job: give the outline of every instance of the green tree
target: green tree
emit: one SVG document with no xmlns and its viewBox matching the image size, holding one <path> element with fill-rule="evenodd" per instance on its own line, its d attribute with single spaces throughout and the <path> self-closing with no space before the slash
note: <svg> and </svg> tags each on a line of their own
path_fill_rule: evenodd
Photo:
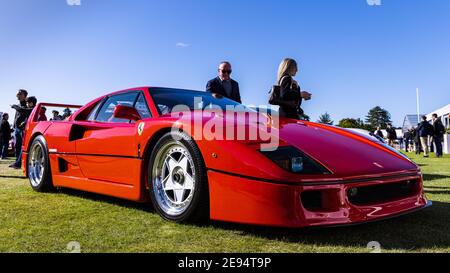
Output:
<svg viewBox="0 0 450 273">
<path fill-rule="evenodd" d="M 330 114 L 326 112 L 326 113 L 320 116 L 319 115 L 319 120 L 317 122 L 322 124 L 333 125 L 334 123 L 334 122 L 331 118 Z"/>
<path fill-rule="evenodd" d="M 387 124 L 392 123 L 390 113 L 386 110 L 380 107 L 381 106 L 377 106 L 372 109 L 371 109 L 366 117 L 366 124 L 370 127 L 370 131 L 374 130 L 379 126 L 384 129 L 387 128 Z"/>
<path fill-rule="evenodd" d="M 339 122 L 338 126 L 342 128 L 348 128 L 363 129 L 367 130 L 367 127 L 361 119 L 346 118 L 339 121 Z"/>
</svg>

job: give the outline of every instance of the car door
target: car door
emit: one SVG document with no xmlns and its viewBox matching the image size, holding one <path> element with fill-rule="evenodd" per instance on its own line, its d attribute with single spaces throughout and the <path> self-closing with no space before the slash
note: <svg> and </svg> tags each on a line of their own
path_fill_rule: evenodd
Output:
<svg viewBox="0 0 450 273">
<path fill-rule="evenodd" d="M 137 124 L 129 120 L 118 119 L 113 116 L 114 109 L 118 105 L 123 105 L 135 107 L 137 102 L 142 95 L 141 91 L 131 91 L 109 96 L 97 105 L 97 110 L 85 121 L 80 121 L 76 122 L 78 132 L 72 133 L 76 139 L 76 153 L 80 167 L 84 176 L 90 179 L 129 185 L 135 185 L 137 177 L 140 177 L 140 168 L 139 149 L 137 139 L 138 133 Z"/>
</svg>

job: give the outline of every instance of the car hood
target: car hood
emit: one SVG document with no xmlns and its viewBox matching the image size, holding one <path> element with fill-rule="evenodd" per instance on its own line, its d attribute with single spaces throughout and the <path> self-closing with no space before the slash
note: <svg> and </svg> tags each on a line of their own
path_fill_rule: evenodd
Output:
<svg viewBox="0 0 450 273">
<path fill-rule="evenodd" d="M 184 121 L 193 124 L 204 125 L 212 121 L 220 127 L 225 127 L 236 126 L 235 135 L 240 130 L 251 127 L 257 127 L 259 131 L 263 127 L 270 128 L 272 139 L 277 139 L 276 144 L 294 146 L 325 167 L 331 172 L 333 177 L 346 177 L 346 178 L 372 176 L 417 172 L 420 169 L 411 161 L 399 153 L 379 142 L 358 134 L 336 127 L 319 124 L 288 119 L 282 119 L 274 124 L 273 120 L 261 127 L 262 121 L 255 122 L 245 118 L 233 118 L 232 122 L 227 122 L 225 115 L 215 114 L 211 115 L 199 112 L 193 112 L 191 117 Z M 255 141 L 246 141 L 252 145 L 255 144 Z"/>
<path fill-rule="evenodd" d="M 335 127 L 307 122 L 281 122 L 279 129 L 280 139 L 302 151 L 331 170 L 336 175 L 345 177 L 352 176 L 359 176 L 417 171 L 418 167 L 412 162 L 402 155 L 382 144 L 360 135 Z"/>
</svg>

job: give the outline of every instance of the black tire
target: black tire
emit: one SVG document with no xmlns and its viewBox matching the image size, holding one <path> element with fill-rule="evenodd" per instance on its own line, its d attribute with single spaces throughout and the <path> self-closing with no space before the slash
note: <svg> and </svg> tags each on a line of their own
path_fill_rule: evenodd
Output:
<svg viewBox="0 0 450 273">
<path fill-rule="evenodd" d="M 49 157 L 47 144 L 43 136 L 37 136 L 33 141 L 30 147 L 27 162 L 27 170 L 30 183 L 31 187 L 37 192 L 50 192 L 54 190 L 52 179 L 50 162 Z M 41 158 L 40 163 L 42 166 L 40 172 L 36 167 L 37 157 Z"/>
<path fill-rule="evenodd" d="M 206 169 L 202 156 L 195 142 L 186 134 L 181 132 L 172 132 L 164 135 L 156 144 L 151 154 L 148 166 L 150 197 L 155 210 L 163 219 L 179 223 L 200 223 L 209 220 L 209 193 Z M 159 201 L 157 196 L 162 194 L 162 191 L 168 196 L 167 191 L 165 190 L 158 190 L 154 187 L 157 175 L 154 174 L 155 171 L 154 166 L 157 170 L 161 169 L 154 165 L 159 164 L 156 160 L 160 161 L 160 156 L 157 154 L 161 153 L 163 148 L 172 145 L 178 145 L 185 148 L 185 150 L 189 153 L 191 161 L 188 164 L 189 168 L 195 171 L 195 175 L 193 179 L 195 187 L 192 191 L 193 192 L 192 199 L 185 209 L 185 211 L 178 215 L 167 213 Z M 175 196 L 175 192 L 173 192 L 173 196 Z"/>
</svg>

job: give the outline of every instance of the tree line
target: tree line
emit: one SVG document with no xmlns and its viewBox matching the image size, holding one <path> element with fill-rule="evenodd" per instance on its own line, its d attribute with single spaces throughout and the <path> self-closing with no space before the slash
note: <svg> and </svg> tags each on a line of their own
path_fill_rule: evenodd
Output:
<svg viewBox="0 0 450 273">
<path fill-rule="evenodd" d="M 392 124 L 391 115 L 386 109 L 384 109 L 378 105 L 370 110 L 364 120 L 360 118 L 355 119 L 353 118 L 344 118 L 338 122 L 337 126 L 344 128 L 353 128 L 362 129 L 370 131 L 376 131 L 377 127 L 381 127 L 381 129 L 386 129 L 388 124 Z M 330 125 L 334 125 L 335 122 L 332 119 L 330 114 L 327 112 L 319 116 L 318 123 Z M 309 120 L 309 117 L 303 117 L 307 120 Z"/>
</svg>

